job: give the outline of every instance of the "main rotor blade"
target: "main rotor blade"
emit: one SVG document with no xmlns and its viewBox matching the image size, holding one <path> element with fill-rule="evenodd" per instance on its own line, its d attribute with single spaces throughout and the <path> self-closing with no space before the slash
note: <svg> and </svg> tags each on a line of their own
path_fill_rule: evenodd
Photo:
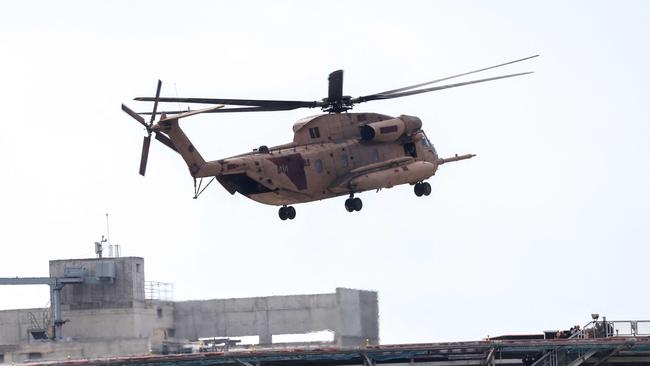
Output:
<svg viewBox="0 0 650 366">
<path fill-rule="evenodd" d="M 343 70 L 338 70 L 331 73 L 328 78 L 328 101 L 331 103 L 335 101 L 341 101 L 343 96 Z"/>
<path fill-rule="evenodd" d="M 161 97 L 157 99 L 161 102 L 174 102 L 187 103 L 210 104 L 215 104 L 236 105 L 257 107 L 276 108 L 287 108 L 294 109 L 304 107 L 313 108 L 319 106 L 319 102 L 315 101 L 270 100 L 237 99 L 207 98 L 183 98 Z M 148 97 L 138 97 L 133 100 L 140 101 L 154 101 L 156 98 Z"/>
<path fill-rule="evenodd" d="M 207 113 L 224 107 L 224 105 L 216 105 L 211 107 L 203 109 L 197 110 L 191 110 L 183 112 L 179 114 L 171 114 L 168 112 L 166 112 L 167 115 L 163 118 L 160 119 L 158 123 L 168 120 L 177 120 L 198 114 Z"/>
<path fill-rule="evenodd" d="M 122 110 L 128 114 L 133 118 L 135 119 L 141 124 L 146 127 L 148 127 L 146 123 L 145 124 L 145 119 L 140 115 L 132 110 L 128 107 L 126 105 L 122 104 L 121 106 Z"/>
<path fill-rule="evenodd" d="M 141 157 L 139 172 L 140 175 L 145 176 L 146 169 L 148 157 L 149 149 L 151 141 L 151 136 L 149 135 L 144 137 L 142 150 Z"/>
<path fill-rule="evenodd" d="M 458 87 L 473 84 L 496 80 L 514 77 L 534 73 L 532 72 L 522 72 L 524 73 L 519 73 L 500 76 L 482 79 L 474 80 L 466 82 L 451 84 L 435 87 L 403 92 L 399 93 L 385 94 L 378 94 L 362 97 L 356 98 L 351 101 L 354 103 L 358 103 L 370 101 L 375 100 L 380 100 L 397 98 L 407 96 L 424 93 L 440 90 Z"/>
<path fill-rule="evenodd" d="M 151 125 L 154 121 L 158 105 L 160 94 L 161 88 L 161 84 L 162 84 L 161 80 L 158 80 L 156 95 L 154 103 L 153 111 L 151 117 L 150 123 Z"/>
<path fill-rule="evenodd" d="M 199 112 L 202 113 L 226 113 L 249 112 L 279 111 L 293 110 L 299 108 L 303 108 L 300 106 L 293 107 L 288 105 L 287 107 L 245 107 L 233 108 L 215 109 L 204 111 Z M 165 119 L 171 119 L 175 118 L 174 114 L 182 114 L 190 112 L 197 112 L 200 110 L 184 110 L 180 111 L 170 111 L 156 112 L 159 114 L 165 113 L 169 116 Z M 151 114 L 151 112 L 142 112 L 141 115 L 147 115 Z"/>
<path fill-rule="evenodd" d="M 155 134 L 155 138 L 162 143 L 171 149 L 177 152 L 179 152 L 178 151 L 172 141 L 166 136 L 161 133 L 156 132 Z"/>
<path fill-rule="evenodd" d="M 512 64 L 534 58 L 540 55 L 534 55 L 528 57 L 496 65 L 476 70 L 458 74 L 446 77 L 439 79 L 417 84 L 396 89 L 386 91 L 374 94 L 389 94 L 403 91 L 420 87 L 460 77 L 465 76 L 476 73 Z"/>
</svg>

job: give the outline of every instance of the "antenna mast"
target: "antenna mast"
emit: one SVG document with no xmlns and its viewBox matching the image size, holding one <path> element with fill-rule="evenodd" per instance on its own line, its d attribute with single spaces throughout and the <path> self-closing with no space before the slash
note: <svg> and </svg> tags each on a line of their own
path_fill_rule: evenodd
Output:
<svg viewBox="0 0 650 366">
<path fill-rule="evenodd" d="M 112 245 L 110 240 L 109 219 L 109 214 L 107 213 L 105 214 L 106 218 L 106 222 L 107 236 L 106 241 L 108 242 L 109 256 L 110 257 L 120 257 L 120 245 Z"/>
<path fill-rule="evenodd" d="M 106 219 L 107 235 L 107 239 L 109 246 L 110 244 L 110 239 L 109 222 L 109 215 L 110 214 L 106 213 Z"/>
<path fill-rule="evenodd" d="M 106 218 L 106 224 L 107 234 L 107 238 L 109 253 L 109 257 L 113 257 L 113 247 L 110 241 L 109 221 L 109 217 L 108 213 L 105 214 Z"/>
</svg>

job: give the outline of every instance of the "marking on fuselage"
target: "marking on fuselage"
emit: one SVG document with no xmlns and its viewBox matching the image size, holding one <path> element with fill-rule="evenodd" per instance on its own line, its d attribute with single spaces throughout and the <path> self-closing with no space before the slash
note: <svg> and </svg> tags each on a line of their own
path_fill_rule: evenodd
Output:
<svg viewBox="0 0 650 366">
<path fill-rule="evenodd" d="M 303 190 L 307 188 L 307 181 L 304 168 L 305 166 L 305 161 L 299 153 L 275 158 L 269 158 L 269 161 L 276 165 L 278 174 L 285 174 L 296 187 L 299 190 Z"/>
<path fill-rule="evenodd" d="M 381 127 L 380 130 L 380 134 L 384 134 L 396 132 L 398 131 L 398 129 L 397 125 L 393 125 L 391 126 Z"/>
</svg>

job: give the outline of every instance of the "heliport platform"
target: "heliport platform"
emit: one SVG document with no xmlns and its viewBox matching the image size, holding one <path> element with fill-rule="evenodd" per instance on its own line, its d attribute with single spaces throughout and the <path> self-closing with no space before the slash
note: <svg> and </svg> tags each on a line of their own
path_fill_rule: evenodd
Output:
<svg viewBox="0 0 650 366">
<path fill-rule="evenodd" d="M 650 337 L 613 337 L 589 339 L 511 340 L 489 340 L 466 342 L 388 345 L 347 348 L 325 347 L 317 347 L 270 349 L 253 349 L 242 351 L 210 352 L 189 354 L 107 358 L 54 362 L 31 363 L 30 365 L 61 365 L 76 366 L 114 365 L 169 366 L 173 365 L 188 366 L 342 366 L 352 365 L 365 366 L 447 366 L 474 365 L 571 366 L 587 365 L 591 366 L 612 365 L 622 366 L 633 365 L 650 365 Z"/>
</svg>

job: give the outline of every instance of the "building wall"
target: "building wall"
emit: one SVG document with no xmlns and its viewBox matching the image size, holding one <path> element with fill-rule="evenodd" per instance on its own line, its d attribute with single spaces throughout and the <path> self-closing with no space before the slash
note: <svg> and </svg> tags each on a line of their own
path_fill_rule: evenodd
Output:
<svg viewBox="0 0 650 366">
<path fill-rule="evenodd" d="M 16 362 L 39 361 L 51 361 L 71 359 L 80 359 L 106 357 L 112 355 L 128 356 L 148 354 L 150 348 L 148 340 L 144 338 L 138 339 L 101 340 L 89 341 L 87 340 L 79 342 L 43 342 L 28 344 L 24 344 L 8 350 L 4 350 L 3 356 L 5 364 L 10 364 Z"/>
<path fill-rule="evenodd" d="M 174 319 L 174 302 L 155 301 L 147 301 L 145 307 L 139 307 L 134 309 L 134 324 L 135 330 L 134 337 L 164 338 L 173 337 Z"/>
<path fill-rule="evenodd" d="M 15 345 L 29 342 L 29 338 L 28 329 L 32 328 L 31 315 L 35 317 L 39 323 L 42 322 L 42 318 L 43 314 L 49 312 L 49 308 L 32 308 L 34 309 L 0 310 L 0 345 Z"/>
<path fill-rule="evenodd" d="M 271 343 L 273 334 L 299 334 L 327 330 L 335 332 L 335 342 L 340 345 L 352 346 L 366 344 L 378 344 L 378 312 L 376 292 L 337 288 L 336 293 L 324 294 L 284 296 L 175 302 L 174 325 L 177 337 L 191 339 L 214 337 L 230 337 L 259 335 L 261 345 Z"/>
<path fill-rule="evenodd" d="M 339 305 L 339 327 L 336 335 L 338 344 L 343 345 L 362 345 L 369 344 L 374 345 L 379 344 L 379 328 L 378 299 L 377 292 L 371 291 L 352 290 L 341 288 L 337 288 L 337 301 Z"/>
<path fill-rule="evenodd" d="M 177 340 L 213 337 L 233 337 L 258 335 L 262 344 L 271 344 L 273 335 L 298 334 L 328 330 L 334 332 L 336 345 L 353 346 L 379 343 L 377 292 L 338 288 L 335 293 L 321 294 L 172 302 L 145 300 L 144 285 L 144 259 L 139 257 L 118 258 L 57 260 L 50 262 L 50 277 L 63 277 L 66 267 L 84 267 L 87 276 L 96 276 L 96 264 L 111 262 L 115 264 L 115 280 L 110 282 L 99 282 L 90 278 L 89 283 L 65 285 L 61 293 L 62 317 L 67 321 L 63 327 L 64 342 L 31 342 L 27 330 L 32 327 L 30 312 L 39 318 L 51 309 L 28 309 L 0 311 L 0 354 L 18 361 L 43 353 L 43 359 L 61 359 L 70 355 L 75 358 L 148 353 L 153 344 L 158 345 L 168 337 Z"/>
<path fill-rule="evenodd" d="M 160 334 L 159 329 L 164 331 L 173 328 L 173 303 L 169 302 L 147 301 L 131 308 L 68 310 L 63 311 L 62 315 L 64 319 L 69 320 L 64 326 L 63 331 L 64 337 L 77 340 L 84 339 L 96 340 L 101 339 L 149 338 L 156 334 Z"/>
<path fill-rule="evenodd" d="M 85 269 L 88 276 L 96 276 L 96 266 L 102 262 L 111 262 L 115 264 L 115 279 L 113 283 L 97 284 L 88 283 L 64 286 L 61 295 L 62 310 L 104 309 L 111 308 L 130 308 L 144 302 L 145 298 L 144 289 L 144 259 L 139 257 L 120 257 L 118 258 L 106 258 L 100 259 L 96 258 L 84 259 L 56 260 L 50 261 L 50 277 L 62 277 L 66 267 L 81 267 Z"/>
</svg>

